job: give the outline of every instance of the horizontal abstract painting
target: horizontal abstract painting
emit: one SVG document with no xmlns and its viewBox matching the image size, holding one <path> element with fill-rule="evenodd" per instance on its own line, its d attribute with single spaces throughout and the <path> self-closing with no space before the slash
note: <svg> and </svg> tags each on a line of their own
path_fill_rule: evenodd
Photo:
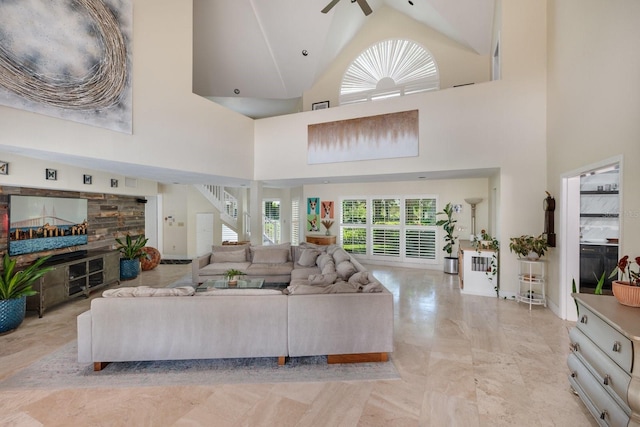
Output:
<svg viewBox="0 0 640 427">
<path fill-rule="evenodd" d="M 50 1 L 28 0 L 2 0 L 0 4 L 0 104 L 11 107 L 127 133 L 132 133 L 131 49 L 132 25 L 132 0 L 72 0 Z"/>
<path fill-rule="evenodd" d="M 419 131 L 418 110 L 386 114 L 332 122 L 308 125 L 308 164 L 316 164 L 379 159 L 383 159 L 419 156 Z"/>
</svg>

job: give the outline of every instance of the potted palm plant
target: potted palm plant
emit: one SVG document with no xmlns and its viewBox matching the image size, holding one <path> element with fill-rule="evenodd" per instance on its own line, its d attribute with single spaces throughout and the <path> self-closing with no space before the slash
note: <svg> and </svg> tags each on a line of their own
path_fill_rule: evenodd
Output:
<svg viewBox="0 0 640 427">
<path fill-rule="evenodd" d="M 3 259 L 3 270 L 0 276 L 0 333 L 8 332 L 17 328 L 24 321 L 26 306 L 26 297 L 37 294 L 32 285 L 37 280 L 52 269 L 52 267 L 43 267 L 43 264 L 48 260 L 50 256 L 42 257 L 24 269 L 20 270 L 16 270 L 16 260 L 12 260 L 6 252 Z"/>
<path fill-rule="evenodd" d="M 138 235 L 134 240 L 128 233 L 124 241 L 118 238 L 115 239 L 118 245 L 117 250 L 121 253 L 120 266 L 120 276 L 121 280 L 128 280 L 136 278 L 138 276 L 140 269 L 140 259 L 149 257 L 148 253 L 143 250 L 148 240 L 144 235 Z"/>
<path fill-rule="evenodd" d="M 436 221 L 436 226 L 442 226 L 445 232 L 445 245 L 442 249 L 449 255 L 444 258 L 444 272 L 450 274 L 458 274 L 458 258 L 452 256 L 454 246 L 456 242 L 456 236 L 453 234 L 457 220 L 453 219 L 453 206 L 450 201 L 443 209 L 443 211 L 437 213 L 436 215 L 444 215 L 447 217 Z"/>
</svg>

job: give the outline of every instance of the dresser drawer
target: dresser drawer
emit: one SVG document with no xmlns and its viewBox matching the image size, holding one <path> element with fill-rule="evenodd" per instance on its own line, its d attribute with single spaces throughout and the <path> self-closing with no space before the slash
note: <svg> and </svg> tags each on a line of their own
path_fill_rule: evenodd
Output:
<svg viewBox="0 0 640 427">
<path fill-rule="evenodd" d="M 594 417 L 601 426 L 612 426 L 619 427 L 628 425 L 630 418 L 605 389 L 601 386 L 599 382 L 590 372 L 575 354 L 570 354 L 567 359 L 567 363 L 571 372 L 569 379 L 570 384 L 578 394 Z"/>
<path fill-rule="evenodd" d="M 594 342 L 601 350 L 624 370 L 630 373 L 632 369 L 633 357 L 633 346 L 631 341 L 621 333 L 615 329 L 590 310 L 582 305 L 580 305 L 580 314 L 577 325 L 578 329 Z"/>
<path fill-rule="evenodd" d="M 602 387 L 608 390 L 629 415 L 631 412 L 628 403 L 627 393 L 631 379 L 631 376 L 610 359 L 602 350 L 577 328 L 572 328 L 569 333 L 572 352 L 578 356 L 587 366 L 587 367 L 600 383 Z"/>
</svg>

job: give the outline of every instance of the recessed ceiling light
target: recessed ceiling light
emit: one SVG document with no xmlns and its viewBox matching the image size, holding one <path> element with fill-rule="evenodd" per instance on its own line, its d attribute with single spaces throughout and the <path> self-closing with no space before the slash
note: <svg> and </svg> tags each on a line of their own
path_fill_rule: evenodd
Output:
<svg viewBox="0 0 640 427">
<path fill-rule="evenodd" d="M 305 49 L 306 50 L 302 50 L 302 55 L 306 57 L 307 55 L 308 57 L 309 52 Z"/>
<path fill-rule="evenodd" d="M 323 183 L 325 184 L 327 184 L 331 181 L 327 180 L 324 180 Z"/>
<path fill-rule="evenodd" d="M 236 88 L 235 90 L 234 88 L 234 92 L 236 95 L 240 94 L 240 90 Z"/>
</svg>

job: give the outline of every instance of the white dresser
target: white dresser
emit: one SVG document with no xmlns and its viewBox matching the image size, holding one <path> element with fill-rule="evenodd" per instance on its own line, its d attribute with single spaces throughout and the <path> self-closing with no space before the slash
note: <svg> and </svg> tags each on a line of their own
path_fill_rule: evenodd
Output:
<svg viewBox="0 0 640 427">
<path fill-rule="evenodd" d="M 601 426 L 640 426 L 640 309 L 620 305 L 613 296 L 586 294 L 572 294 L 579 306 L 578 323 L 570 330 L 571 353 L 566 360 L 570 370 L 569 383 Z"/>
</svg>

